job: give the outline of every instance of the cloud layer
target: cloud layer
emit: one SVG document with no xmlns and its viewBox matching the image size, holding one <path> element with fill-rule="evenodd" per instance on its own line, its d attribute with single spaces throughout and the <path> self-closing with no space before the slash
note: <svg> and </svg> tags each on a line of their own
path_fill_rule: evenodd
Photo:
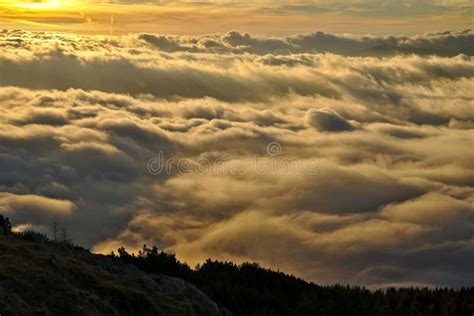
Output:
<svg viewBox="0 0 474 316">
<path fill-rule="evenodd" d="M 44 230 L 53 219 L 67 225 L 76 241 L 104 253 L 123 245 L 135 250 L 147 242 L 174 252 L 192 265 L 208 257 L 236 261 L 253 260 L 321 283 L 346 282 L 378 287 L 394 284 L 463 285 L 473 284 L 474 176 L 473 130 L 474 126 L 472 32 L 451 32 L 405 37 L 362 37 L 317 33 L 286 38 L 264 38 L 236 32 L 199 37 L 183 37 L 142 34 L 117 37 L 73 36 L 7 30 L 0 34 L 0 211 L 9 215 L 17 224 Z M 186 160 L 186 167 L 173 165 L 167 172 L 152 172 L 150 162 L 162 152 L 162 159 Z M 300 167 L 315 162 L 317 173 Z M 277 152 L 267 152 L 267 144 L 278 144 Z M 206 161 L 214 168 L 200 169 L 200 161 Z M 289 159 L 297 168 L 287 168 Z"/>
</svg>

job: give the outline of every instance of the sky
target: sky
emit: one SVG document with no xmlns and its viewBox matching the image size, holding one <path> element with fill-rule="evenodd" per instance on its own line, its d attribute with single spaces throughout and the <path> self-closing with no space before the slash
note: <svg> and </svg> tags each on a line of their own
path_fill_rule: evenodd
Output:
<svg viewBox="0 0 474 316">
<path fill-rule="evenodd" d="M 173 253 L 192 266 L 208 258 L 238 262 L 253 261 L 321 284 L 346 283 L 376 288 L 391 286 L 465 286 L 474 284 L 474 132 L 474 54 L 471 4 L 462 1 L 410 2 L 341 1 L 307 2 L 163 2 L 157 3 L 123 2 L 67 2 L 1 2 L 0 7 L 0 213 L 10 217 L 17 231 L 29 229 L 45 232 L 53 220 L 66 228 L 75 242 L 103 254 L 123 246 L 134 252 L 147 243 Z"/>
<path fill-rule="evenodd" d="M 466 29 L 472 26 L 473 9 L 471 1 L 454 0 L 426 1 L 405 0 L 399 1 L 392 0 L 386 1 L 363 0 L 359 1 L 336 1 L 332 0 L 312 1 L 201 1 L 190 2 L 182 1 L 114 1 L 107 2 L 79 0 L 0 0 L 0 28 L 19 28 L 28 30 L 55 31 L 94 34 L 127 34 L 133 32 L 148 32 L 181 35 L 199 35 L 236 30 L 262 35 L 285 36 L 311 32 L 316 30 L 333 33 L 382 34 L 409 34 L 456 29 Z"/>
</svg>

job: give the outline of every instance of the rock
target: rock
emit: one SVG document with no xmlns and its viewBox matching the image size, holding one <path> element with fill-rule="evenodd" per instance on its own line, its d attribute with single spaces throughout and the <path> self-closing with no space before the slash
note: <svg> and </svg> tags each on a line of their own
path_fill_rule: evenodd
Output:
<svg viewBox="0 0 474 316">
<path fill-rule="evenodd" d="M 158 288 L 158 285 L 153 278 L 147 275 L 143 275 L 139 277 L 139 279 L 143 286 L 148 290 L 154 290 Z"/>
<path fill-rule="evenodd" d="M 216 314 L 221 314 L 221 312 L 217 304 L 209 298 L 206 294 L 196 287 L 190 284 L 188 284 L 190 289 L 196 296 L 201 302 L 201 304 L 206 305 L 207 305 L 208 310 L 209 310 Z"/>
<path fill-rule="evenodd" d="M 159 287 L 161 291 L 167 292 L 178 291 L 182 290 L 186 288 L 186 283 L 184 280 L 177 278 L 171 277 L 164 275 L 161 274 L 159 277 Z"/>
<path fill-rule="evenodd" d="M 159 289 L 164 292 L 170 292 L 174 293 L 179 292 L 186 295 L 188 297 L 193 298 L 198 301 L 200 305 L 204 307 L 206 314 L 211 315 L 220 315 L 224 314 L 222 310 L 220 310 L 217 304 L 213 301 L 203 292 L 199 289 L 193 285 L 181 279 L 167 276 L 165 275 L 159 275 Z"/>
<path fill-rule="evenodd" d="M 159 288 L 157 283 L 154 279 L 154 276 L 146 273 L 139 269 L 133 264 L 117 264 L 108 258 L 99 263 L 99 266 L 108 271 L 114 273 L 120 273 L 124 275 L 126 279 L 132 280 L 139 283 L 148 290 L 154 290 Z"/>
<path fill-rule="evenodd" d="M 126 264 L 121 268 L 121 272 L 125 274 L 136 274 L 142 272 L 133 264 Z"/>
</svg>

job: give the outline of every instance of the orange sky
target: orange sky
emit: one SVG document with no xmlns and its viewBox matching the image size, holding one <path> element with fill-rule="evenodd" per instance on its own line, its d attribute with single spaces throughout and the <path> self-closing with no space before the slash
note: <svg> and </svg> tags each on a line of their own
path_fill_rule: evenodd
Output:
<svg viewBox="0 0 474 316">
<path fill-rule="evenodd" d="M 318 30 L 333 33 L 361 33 L 384 34 L 390 33 L 409 34 L 450 29 L 465 29 L 473 26 L 472 7 L 469 3 L 455 2 L 407 5 L 393 3 L 383 4 L 371 2 L 353 4 L 304 2 L 287 4 L 278 2 L 214 3 L 170 3 L 148 4 L 141 2 L 127 3 L 85 2 L 78 0 L 51 0 L 47 2 L 21 2 L 8 0 L 0 3 L 0 28 L 70 32 L 92 34 L 120 34 L 138 32 L 151 32 L 167 34 L 192 35 L 213 33 L 234 30 L 270 35 L 288 35 Z"/>
</svg>

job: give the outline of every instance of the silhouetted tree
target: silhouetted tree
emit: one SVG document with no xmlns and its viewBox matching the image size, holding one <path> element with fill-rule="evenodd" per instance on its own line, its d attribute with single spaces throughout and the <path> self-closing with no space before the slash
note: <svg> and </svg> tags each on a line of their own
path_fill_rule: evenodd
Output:
<svg viewBox="0 0 474 316">
<path fill-rule="evenodd" d="M 174 254 L 169 254 L 154 247 L 150 248 L 144 245 L 137 255 L 129 254 L 123 247 L 118 250 L 118 256 L 111 254 L 113 258 L 134 264 L 142 270 L 153 273 L 161 273 L 182 278 L 195 284 L 217 303 L 227 308 L 236 315 L 388 315 L 467 315 L 471 316 L 474 310 L 474 288 L 465 289 L 391 288 L 384 290 L 370 291 L 362 287 L 337 285 L 323 287 L 283 273 L 260 267 L 258 263 L 245 263 L 238 265 L 231 262 L 214 261 L 209 259 L 192 270 L 186 265 L 177 260 Z"/>
<path fill-rule="evenodd" d="M 59 231 L 60 235 L 60 239 L 61 243 L 66 244 L 70 244 L 72 243 L 72 239 L 70 237 L 66 226 L 62 226 Z"/>
<path fill-rule="evenodd" d="M 59 238 L 59 231 L 60 229 L 58 223 L 56 221 L 52 221 L 50 225 L 50 232 L 52 237 L 52 241 L 56 243 L 58 242 Z"/>
</svg>

